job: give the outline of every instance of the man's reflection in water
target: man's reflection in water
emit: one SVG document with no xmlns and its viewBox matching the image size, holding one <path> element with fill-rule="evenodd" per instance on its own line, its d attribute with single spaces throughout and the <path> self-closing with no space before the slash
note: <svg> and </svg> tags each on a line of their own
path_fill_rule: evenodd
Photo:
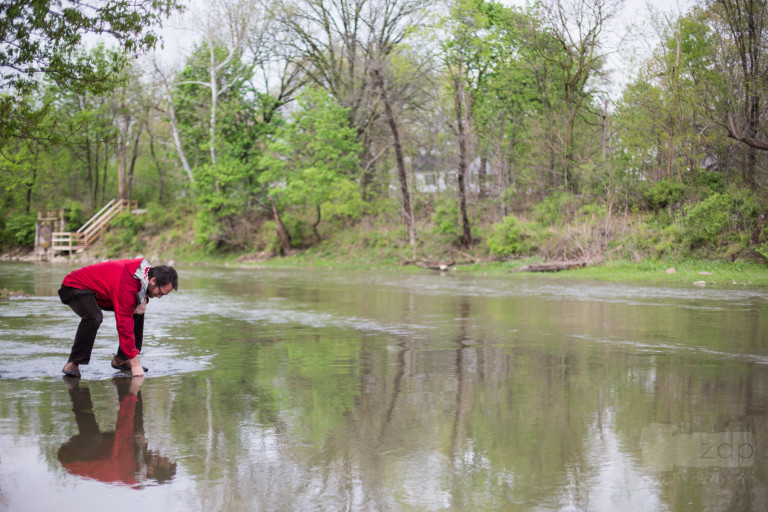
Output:
<svg viewBox="0 0 768 512">
<path fill-rule="evenodd" d="M 109 483 L 126 484 L 135 487 L 140 487 L 147 484 L 168 482 L 174 477 L 176 470 L 176 463 L 171 463 L 167 457 L 160 456 L 147 448 L 148 443 L 144 435 L 142 403 L 140 388 L 144 377 L 123 378 L 117 377 L 112 380 L 117 388 L 120 405 L 115 432 L 100 432 L 93 409 L 89 388 L 80 386 L 79 379 L 64 377 L 72 402 L 79 433 L 61 446 L 58 453 L 58 457 L 62 465 L 69 473 Z"/>
</svg>

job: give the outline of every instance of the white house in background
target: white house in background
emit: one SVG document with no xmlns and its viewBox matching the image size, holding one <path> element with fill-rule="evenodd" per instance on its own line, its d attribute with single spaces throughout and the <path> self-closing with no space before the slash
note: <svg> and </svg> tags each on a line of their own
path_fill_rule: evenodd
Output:
<svg viewBox="0 0 768 512">
<path fill-rule="evenodd" d="M 457 186 L 457 178 L 458 170 L 447 161 L 430 154 L 414 157 L 405 157 L 407 169 L 413 172 L 413 176 L 408 176 L 412 181 L 411 186 L 415 180 L 416 192 L 429 194 L 442 192 L 446 190 L 455 190 Z M 482 159 L 477 158 L 469 163 L 466 186 L 469 194 L 479 194 L 478 173 Z M 396 174 L 396 169 L 391 170 L 395 178 L 392 184 L 393 189 L 398 189 Z M 486 179 L 488 180 L 493 172 L 492 166 L 488 165 Z"/>
</svg>

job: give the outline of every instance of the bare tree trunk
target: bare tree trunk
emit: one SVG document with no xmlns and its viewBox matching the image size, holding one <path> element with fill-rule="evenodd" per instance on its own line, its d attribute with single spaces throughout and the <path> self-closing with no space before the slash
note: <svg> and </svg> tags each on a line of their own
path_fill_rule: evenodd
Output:
<svg viewBox="0 0 768 512">
<path fill-rule="evenodd" d="M 154 145 L 154 136 L 149 125 L 149 121 L 147 121 L 147 130 L 149 138 L 150 153 L 158 173 L 159 181 L 158 199 L 162 201 L 164 195 L 165 181 L 165 172 L 160 164 L 158 159 L 156 153 Z"/>
<path fill-rule="evenodd" d="M 756 186 L 757 183 L 755 170 L 757 161 L 757 151 L 756 147 L 751 145 L 747 147 L 747 155 L 746 164 L 743 173 L 743 178 L 745 183 L 752 187 Z M 752 95 L 749 115 L 748 132 L 748 136 L 752 139 L 756 139 L 759 130 L 760 108 L 760 98 L 756 95 Z"/>
<path fill-rule="evenodd" d="M 680 103 L 680 86 L 679 75 L 681 55 L 681 35 L 679 26 L 676 32 L 676 49 L 675 66 L 672 74 L 673 86 L 673 97 L 674 105 L 673 112 L 670 114 L 668 123 L 669 139 L 667 143 L 667 157 L 665 178 L 669 179 L 672 175 L 672 165 L 674 157 L 674 151 L 676 131 L 675 112 L 678 111 Z"/>
<path fill-rule="evenodd" d="M 461 233 L 459 237 L 459 242 L 462 247 L 466 248 L 472 246 L 472 236 L 467 213 L 466 192 L 467 156 L 467 137 L 465 127 L 465 116 L 464 93 L 463 82 L 461 78 L 461 73 L 458 73 L 454 79 L 455 91 L 455 104 L 458 136 L 459 154 L 458 171 L 457 176 L 459 207 L 461 226 Z"/>
<path fill-rule="evenodd" d="M 155 68 L 160 76 L 167 104 L 166 112 L 171 126 L 175 147 L 183 168 L 189 179 L 190 184 L 194 184 L 194 177 L 187 159 L 181 142 L 171 89 L 170 79 L 161 72 L 158 65 L 155 62 Z"/>
<path fill-rule="evenodd" d="M 124 119 L 124 125 L 117 137 L 118 182 L 118 199 L 123 200 L 129 199 L 127 190 L 126 169 L 126 158 L 128 134 L 128 127 L 129 121 L 126 115 Z"/>
<path fill-rule="evenodd" d="M 507 170 L 505 154 L 503 148 L 504 144 L 504 135 L 505 119 L 502 115 L 500 122 L 499 134 L 497 146 L 497 152 L 499 164 L 499 168 L 497 184 L 498 189 L 497 193 L 499 200 L 501 216 L 503 218 L 507 216 L 506 203 L 506 196 L 505 192 L 506 188 L 506 174 Z"/>
<path fill-rule="evenodd" d="M 106 187 L 108 171 L 109 157 L 109 148 L 110 144 L 106 143 L 104 145 L 104 152 L 103 171 L 101 189 L 101 202 L 103 203 L 105 199 L 106 191 Z M 98 202 L 94 207 L 98 206 Z"/>
<path fill-rule="evenodd" d="M 313 224 L 312 229 L 313 227 L 313 233 L 315 237 L 317 242 L 321 241 L 320 240 L 320 236 L 318 231 L 318 227 L 321 222 L 322 218 L 321 213 L 321 209 L 320 204 L 316 205 L 316 220 Z"/>
<path fill-rule="evenodd" d="M 488 161 L 487 157 L 483 156 L 481 158 L 479 171 L 478 172 L 478 199 L 482 201 L 486 196 L 486 185 L 487 173 Z"/>
<path fill-rule="evenodd" d="M 128 198 L 132 197 L 134 181 L 134 177 L 135 165 L 139 152 L 139 142 L 143 127 L 143 124 L 139 124 L 137 127 L 135 136 L 133 140 L 133 147 L 130 165 L 128 166 L 127 179 L 127 188 Z"/>
<path fill-rule="evenodd" d="M 576 115 L 576 109 L 569 106 L 569 110 L 567 118 L 567 128 L 566 137 L 565 158 L 563 171 L 564 189 L 569 191 L 569 186 L 574 185 L 572 175 L 575 165 L 574 158 L 574 135 Z M 573 192 L 577 192 L 574 188 Z"/>
<path fill-rule="evenodd" d="M 209 43 L 210 64 L 209 73 L 209 84 L 211 96 L 210 118 L 209 135 L 209 147 L 211 162 L 214 166 L 217 162 L 217 157 L 215 144 L 216 130 L 216 122 L 217 102 L 219 94 L 217 80 L 217 69 L 215 55 L 215 47 L 211 39 Z M 216 185 L 217 193 L 219 190 L 218 179 Z"/>
<path fill-rule="evenodd" d="M 602 115 L 602 137 L 601 144 L 602 156 L 602 160 L 605 161 L 607 154 L 607 146 L 608 124 L 608 100 L 606 97 L 604 100 L 604 107 Z"/>
<path fill-rule="evenodd" d="M 412 250 L 415 254 L 416 242 L 416 237 L 412 207 L 407 180 L 407 176 L 399 133 L 398 127 L 385 87 L 381 71 L 378 68 L 374 71 L 384 104 L 388 123 L 393 136 L 395 153 L 398 171 L 398 177 L 400 184 L 402 200 L 402 216 L 407 229 Z"/>
<path fill-rule="evenodd" d="M 280 254 L 283 255 L 291 250 L 292 242 L 290 236 L 285 228 L 273 198 L 270 194 L 269 199 L 275 223 L 275 231 L 281 243 L 281 247 Z"/>
<path fill-rule="evenodd" d="M 727 128 L 730 137 L 748 145 L 747 156 L 742 169 L 744 182 L 754 188 L 757 182 L 756 176 L 757 150 L 768 151 L 768 143 L 757 138 L 760 128 L 762 94 L 765 89 L 768 75 L 762 66 L 764 60 L 763 54 L 765 36 L 768 26 L 768 4 L 762 0 L 716 0 L 722 7 L 722 16 L 730 31 L 741 68 L 744 104 L 743 111 L 739 113 L 746 126 L 744 130 L 737 128 L 733 113 L 729 107 Z"/>
</svg>

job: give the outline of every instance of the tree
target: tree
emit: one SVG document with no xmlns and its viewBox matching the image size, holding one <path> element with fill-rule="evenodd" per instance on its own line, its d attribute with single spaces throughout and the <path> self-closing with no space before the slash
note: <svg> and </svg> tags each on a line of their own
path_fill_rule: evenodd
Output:
<svg viewBox="0 0 768 512">
<path fill-rule="evenodd" d="M 615 18 L 623 4 L 623 0 L 546 0 L 542 5 L 541 12 L 550 30 L 549 34 L 560 45 L 556 52 L 546 52 L 545 57 L 561 70 L 561 86 L 566 108 L 565 164 L 563 180 L 566 188 L 573 185 L 571 175 L 574 165 L 574 133 L 576 120 L 590 100 L 593 92 L 589 86 L 591 82 L 602 69 L 605 62 L 606 54 L 602 47 L 604 32 L 610 20 Z"/>
<path fill-rule="evenodd" d="M 317 230 L 324 212 L 355 218 L 363 208 L 356 186 L 360 171 L 358 154 L 361 148 L 356 139 L 355 129 L 349 125 L 348 110 L 338 105 L 328 92 L 320 89 L 307 89 L 299 97 L 299 110 L 293 117 L 293 121 L 279 129 L 259 163 L 264 170 L 258 180 L 270 186 L 270 200 L 274 201 L 275 196 L 280 196 L 285 205 L 291 205 L 299 208 L 308 207 L 315 212 L 315 221 L 312 227 L 316 239 L 321 239 Z"/>
<path fill-rule="evenodd" d="M 734 90 L 734 94 L 727 109 L 726 119 L 723 123 L 730 137 L 747 145 L 747 159 L 743 167 L 743 180 L 751 186 L 756 186 L 756 150 L 768 151 L 768 143 L 762 135 L 761 124 L 764 91 L 768 83 L 768 62 L 765 62 L 766 38 L 768 38 L 768 3 L 764 0 L 716 0 L 711 4 L 714 11 L 726 26 L 732 43 L 733 58 L 739 64 L 729 70 Z"/>
<path fill-rule="evenodd" d="M 141 52 L 153 47 L 157 41 L 157 36 L 150 28 L 173 11 L 181 9 L 175 1 L 168 0 L 79 0 L 68 2 L 58 0 L 10 0 L 3 2 L 0 20 L 0 90 L 8 92 L 0 97 L 0 143 L 12 136 L 34 137 L 31 128 L 40 118 L 47 106 L 25 104 L 18 100 L 37 91 L 41 85 L 37 77 L 41 74 L 62 89 L 98 93 L 109 91 L 113 85 L 109 79 L 125 65 L 125 54 Z M 96 60 L 78 50 L 86 33 L 110 39 L 117 45 L 106 60 Z"/>
<path fill-rule="evenodd" d="M 284 44 L 289 48 L 294 64 L 308 81 L 329 91 L 339 104 L 347 108 L 350 121 L 363 145 L 363 158 L 368 169 L 380 155 L 372 152 L 373 139 L 376 132 L 376 123 L 382 114 L 378 101 L 380 97 L 375 70 L 385 70 L 392 55 L 406 43 L 427 16 L 427 8 L 434 0 L 354 0 L 347 2 L 332 0 L 283 0 L 278 6 L 281 22 L 287 34 Z M 365 173 L 361 193 L 365 198 L 370 176 Z M 389 99 L 394 102 L 397 95 L 389 91 Z M 394 81 L 384 80 L 384 86 L 391 87 Z"/>
<path fill-rule="evenodd" d="M 374 72 L 376 77 L 376 83 L 380 91 L 385 108 L 386 118 L 391 130 L 392 134 L 396 160 L 398 180 L 400 185 L 401 197 L 402 204 L 401 213 L 409 238 L 409 239 L 415 259 L 416 237 L 415 224 L 413 216 L 413 211 L 408 184 L 401 139 L 397 121 L 392 105 L 387 92 L 387 87 L 385 84 L 382 71 L 376 67 Z"/>
<path fill-rule="evenodd" d="M 482 58 L 478 58 L 478 54 L 484 52 L 484 42 L 480 33 L 487 29 L 488 22 L 485 15 L 478 7 L 481 2 L 474 0 L 455 0 L 450 4 L 448 17 L 445 21 L 446 38 L 443 43 L 442 56 L 448 80 L 448 87 L 451 99 L 454 122 L 450 124 L 455 134 L 458 148 L 457 190 L 458 196 L 460 225 L 459 244 L 463 247 L 472 246 L 472 238 L 467 209 L 467 188 L 470 144 L 471 110 L 471 95 L 477 84 L 478 76 L 482 74 L 488 62 Z"/>
<path fill-rule="evenodd" d="M 616 120 L 623 153 L 629 157 L 631 167 L 652 181 L 668 180 L 693 182 L 699 169 L 709 162 L 721 161 L 724 139 L 713 130 L 713 114 L 723 109 L 721 105 L 728 96 L 723 75 L 717 68 L 718 40 L 710 25 L 710 13 L 695 7 L 687 14 L 671 18 L 654 16 L 654 23 L 660 43 L 637 72 L 637 78 L 628 84 L 618 105 Z"/>
<path fill-rule="evenodd" d="M 526 146 L 532 122 L 552 111 L 553 95 L 553 81 L 547 78 L 556 75 L 548 66 L 548 62 L 540 58 L 534 49 L 542 44 L 539 40 L 544 37 L 538 20 L 532 13 L 490 2 L 478 5 L 487 18 L 487 29 L 483 34 L 483 42 L 474 58 L 483 61 L 475 66 L 483 71 L 477 75 L 477 84 L 471 93 L 472 119 L 477 139 L 478 151 L 482 159 L 480 170 L 484 171 L 486 161 L 494 162 L 496 178 L 496 193 L 500 216 L 505 218 L 508 213 L 508 197 L 514 190 L 512 181 L 520 177 L 511 175 L 510 169 L 516 158 Z M 481 175 L 478 183 L 481 198 L 493 187 L 482 179 L 489 177 Z M 547 183 L 547 176 L 542 176 L 539 186 Z M 539 153 L 531 150 L 529 154 Z"/>
</svg>

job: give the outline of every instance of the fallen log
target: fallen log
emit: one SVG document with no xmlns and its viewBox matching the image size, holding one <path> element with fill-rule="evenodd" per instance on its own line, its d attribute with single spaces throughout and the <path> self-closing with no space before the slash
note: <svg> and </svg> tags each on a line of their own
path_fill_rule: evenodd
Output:
<svg viewBox="0 0 768 512">
<path fill-rule="evenodd" d="M 511 272 L 554 272 L 573 269 L 586 267 L 589 263 L 589 260 L 581 260 L 577 261 L 550 262 L 537 264 L 532 264 L 511 270 Z"/>
<path fill-rule="evenodd" d="M 456 262 L 452 261 L 444 263 L 438 262 L 433 262 L 421 260 L 406 260 L 401 262 L 401 266 L 414 265 L 426 269 L 440 271 L 444 271 L 449 270 L 457 264 Z"/>
</svg>

